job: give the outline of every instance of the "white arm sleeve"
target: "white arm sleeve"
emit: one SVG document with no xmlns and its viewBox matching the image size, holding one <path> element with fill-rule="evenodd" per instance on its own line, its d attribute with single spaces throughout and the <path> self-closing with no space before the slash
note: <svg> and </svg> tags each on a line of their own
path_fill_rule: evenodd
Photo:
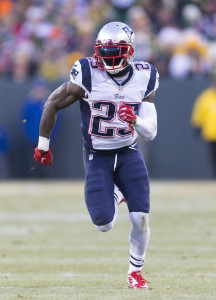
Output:
<svg viewBox="0 0 216 300">
<path fill-rule="evenodd" d="M 142 102 L 139 107 L 138 114 L 136 121 L 135 125 L 134 123 L 133 125 L 139 136 L 143 137 L 146 140 L 153 140 L 155 137 L 157 133 L 157 114 L 155 106 L 153 103 L 146 102 Z"/>
</svg>

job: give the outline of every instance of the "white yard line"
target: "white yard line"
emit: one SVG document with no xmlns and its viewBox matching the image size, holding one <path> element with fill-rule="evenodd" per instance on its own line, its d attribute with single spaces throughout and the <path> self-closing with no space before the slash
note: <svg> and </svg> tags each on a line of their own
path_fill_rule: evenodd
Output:
<svg viewBox="0 0 216 300">
<path fill-rule="evenodd" d="M 45 226 L 39 225 L 40 226 L 33 225 L 35 226 L 29 225 L 31 226 L 27 226 L 9 225 L 1 225 L 0 228 L 0 235 L 25 235 L 29 234 L 33 232 L 41 233 L 46 231 Z"/>
<path fill-rule="evenodd" d="M 46 181 L 42 182 L 38 181 L 8 181 L 0 182 L 0 195 L 19 195 L 28 194 L 26 195 L 54 194 L 54 195 L 58 194 L 62 195 L 62 191 L 65 193 L 72 194 L 76 193 L 76 190 L 79 189 L 84 190 L 84 181 L 65 181 Z M 208 193 L 214 193 L 216 196 L 216 188 L 215 181 L 195 180 L 196 181 L 190 180 L 185 181 L 183 180 L 176 181 L 178 180 L 151 180 L 151 193 L 155 195 L 160 194 L 164 192 L 169 194 L 176 193 L 177 189 L 179 194 L 186 192 L 190 194 L 194 194 L 194 189 L 199 190 L 203 193 L 203 189 L 207 189 Z"/>
<path fill-rule="evenodd" d="M 9 222 L 13 221 L 22 222 L 27 222 L 31 223 L 38 222 L 65 222 L 69 223 L 80 222 L 91 222 L 90 216 L 86 213 L 87 214 L 75 213 L 65 213 L 47 212 L 17 213 L 3 212 L 1 213 L 0 214 L 0 223 L 3 222 Z M 122 215 L 118 217 L 118 221 L 120 220 L 124 220 L 128 219 L 128 215 Z"/>
<path fill-rule="evenodd" d="M 75 288 L 76 287 L 68 286 L 58 286 L 42 287 L 24 287 L 8 286 L 0 286 L 0 289 L 10 289 L 25 290 L 50 290 L 63 289 L 74 290 Z"/>
<path fill-rule="evenodd" d="M 38 256 L 39 257 L 29 258 L 19 257 L 19 259 L 15 258 L 10 258 L 4 257 L 4 263 L 16 264 L 19 265 L 25 263 L 34 265 L 35 264 L 42 263 L 46 265 L 52 265 L 59 264 L 57 265 L 63 264 L 67 265 L 68 264 L 73 264 L 78 262 L 77 258 L 64 258 L 60 259 L 50 258 L 46 257 L 42 258 Z M 104 258 L 97 259 L 98 262 L 110 264 L 110 262 L 128 261 L 127 258 L 114 258 L 112 257 L 108 258 L 104 257 Z M 80 266 L 82 264 L 95 262 L 95 257 L 89 258 L 91 257 L 87 258 L 83 258 L 80 263 L 79 261 Z"/>
<path fill-rule="evenodd" d="M 89 221 L 90 219 L 89 215 L 74 213 L 76 214 L 70 213 L 66 213 L 46 212 L 24 213 L 14 213 L 2 212 L 4 213 L 0 213 L 0 222 L 14 221 L 25 222 L 66 222 Z"/>
</svg>

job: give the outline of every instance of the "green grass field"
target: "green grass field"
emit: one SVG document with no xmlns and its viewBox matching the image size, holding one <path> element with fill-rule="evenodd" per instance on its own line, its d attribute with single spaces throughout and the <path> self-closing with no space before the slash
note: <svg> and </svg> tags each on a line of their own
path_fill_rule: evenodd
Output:
<svg viewBox="0 0 216 300">
<path fill-rule="evenodd" d="M 167 299 L 178 300 L 186 299 L 205 300 L 216 299 L 216 182 L 156 182 L 152 181 L 151 186 L 151 216 L 150 220 L 151 236 L 143 272 L 144 277 L 151 282 L 150 290 L 134 290 L 128 289 L 126 284 L 129 255 L 128 235 L 130 230 L 130 224 L 125 203 L 120 205 L 118 218 L 113 230 L 107 233 L 101 233 L 92 225 L 86 209 L 83 197 L 83 182 L 49 182 L 45 183 L 25 182 L 0 183 L 0 299 L 41 299 L 45 300 L 56 299 L 117 300 L 132 299 Z"/>
</svg>

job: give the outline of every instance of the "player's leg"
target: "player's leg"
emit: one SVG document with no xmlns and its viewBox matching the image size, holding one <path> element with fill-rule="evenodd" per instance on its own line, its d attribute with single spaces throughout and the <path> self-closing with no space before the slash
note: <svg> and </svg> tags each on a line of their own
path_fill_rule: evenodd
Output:
<svg viewBox="0 0 216 300">
<path fill-rule="evenodd" d="M 142 267 L 146 253 L 146 251 L 150 237 L 149 218 L 149 214 L 140 212 L 130 212 L 130 217 L 132 225 L 130 236 L 130 252 L 131 254 L 129 270 L 131 272 L 135 271 L 139 271 L 143 268 Z"/>
<path fill-rule="evenodd" d="M 106 156 L 96 153 L 92 153 L 86 150 L 85 149 L 84 155 L 85 167 L 86 171 L 85 182 L 85 199 L 88 210 L 91 217 L 92 221 L 100 231 L 106 232 L 112 228 L 114 224 L 116 216 L 116 206 L 114 200 L 114 179 L 113 175 L 114 157 L 113 155 L 106 155 Z"/>
<path fill-rule="evenodd" d="M 139 288 L 147 288 L 147 284 L 140 274 L 144 260 L 150 236 L 149 219 L 149 180 L 147 170 L 141 153 L 137 150 L 128 149 L 121 155 L 119 155 L 119 161 L 115 176 L 115 180 L 118 186 L 122 191 L 128 206 L 132 225 L 129 239 L 130 243 L 130 261 L 128 273 L 134 275 L 135 279 L 131 276 L 128 277 L 128 281 L 129 286 Z"/>
</svg>

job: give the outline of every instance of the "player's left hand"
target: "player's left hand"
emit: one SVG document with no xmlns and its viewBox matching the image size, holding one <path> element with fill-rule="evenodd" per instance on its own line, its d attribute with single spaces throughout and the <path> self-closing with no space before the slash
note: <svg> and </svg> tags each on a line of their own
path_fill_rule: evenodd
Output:
<svg viewBox="0 0 216 300">
<path fill-rule="evenodd" d="M 135 119 L 136 119 L 136 115 L 135 115 L 132 107 L 128 105 L 125 105 L 124 101 L 123 103 L 121 103 L 119 110 L 119 115 L 121 119 L 129 123 L 129 124 L 133 124 Z"/>
</svg>

